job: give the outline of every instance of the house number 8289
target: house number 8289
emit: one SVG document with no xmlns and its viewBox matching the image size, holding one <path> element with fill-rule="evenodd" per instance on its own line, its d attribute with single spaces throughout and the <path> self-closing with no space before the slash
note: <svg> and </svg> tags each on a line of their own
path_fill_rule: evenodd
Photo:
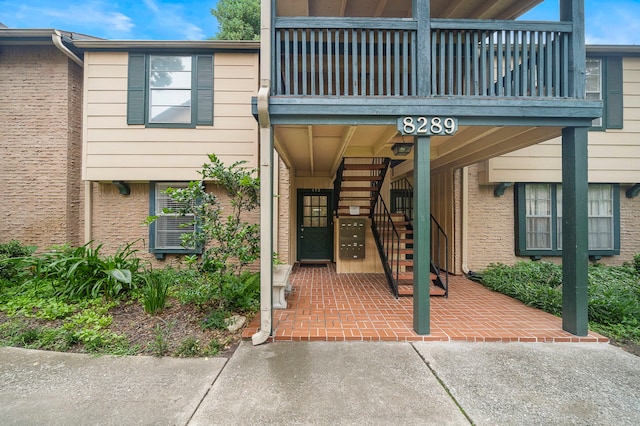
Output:
<svg viewBox="0 0 640 426">
<path fill-rule="evenodd" d="M 407 116 L 398 119 L 398 129 L 402 135 L 452 135 L 456 133 L 458 126 L 457 119 L 449 117 L 443 118 L 435 116 L 430 118 L 428 117 L 417 117 Z"/>
</svg>

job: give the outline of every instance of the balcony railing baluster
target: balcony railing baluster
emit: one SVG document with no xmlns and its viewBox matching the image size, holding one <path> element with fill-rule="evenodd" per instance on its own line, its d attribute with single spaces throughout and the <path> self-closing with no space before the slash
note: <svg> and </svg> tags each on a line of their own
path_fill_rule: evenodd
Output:
<svg viewBox="0 0 640 426">
<path fill-rule="evenodd" d="M 356 96 L 417 97 L 417 74 L 425 68 L 418 66 L 420 60 L 428 62 L 431 76 L 431 96 L 464 97 L 519 97 L 552 98 L 567 97 L 570 76 L 568 59 L 571 25 L 565 22 L 552 23 L 509 21 L 455 20 L 431 19 L 430 58 L 417 58 L 417 23 L 410 19 L 341 19 L 315 21 L 303 18 L 282 19 L 275 24 L 275 71 L 277 75 L 274 94 L 280 96 Z"/>
</svg>

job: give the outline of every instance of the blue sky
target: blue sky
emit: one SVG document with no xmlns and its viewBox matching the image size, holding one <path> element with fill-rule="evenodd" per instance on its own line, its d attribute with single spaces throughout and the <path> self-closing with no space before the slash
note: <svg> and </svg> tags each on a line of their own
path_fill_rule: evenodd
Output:
<svg viewBox="0 0 640 426">
<path fill-rule="evenodd" d="M 211 37 L 217 33 L 217 21 L 210 13 L 210 9 L 215 7 L 216 0 L 148 0 L 131 1 L 111 0 L 66 1 L 18 0 L 12 1 L 0 0 L 0 21 L 11 28 L 55 28 L 110 39 L 198 40 Z M 640 44 L 640 0 L 585 0 L 586 18 L 586 38 L 588 44 Z M 559 15 L 558 8 L 558 0 L 546 0 L 522 18 L 532 20 L 557 20 Z"/>
</svg>

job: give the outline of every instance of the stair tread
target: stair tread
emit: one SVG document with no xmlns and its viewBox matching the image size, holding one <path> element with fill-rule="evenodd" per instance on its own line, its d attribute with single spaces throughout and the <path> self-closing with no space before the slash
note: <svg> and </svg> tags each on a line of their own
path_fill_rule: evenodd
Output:
<svg viewBox="0 0 640 426">
<path fill-rule="evenodd" d="M 383 164 L 363 164 L 345 163 L 344 166 L 344 170 L 382 170 L 386 168 L 386 164 L 382 163 Z"/>
<path fill-rule="evenodd" d="M 342 181 L 379 181 L 383 178 L 380 176 L 346 176 L 342 175 Z"/>
<path fill-rule="evenodd" d="M 378 188 L 377 187 L 367 186 L 362 186 L 360 187 L 341 187 L 340 189 L 340 193 L 345 192 L 378 192 Z"/>
</svg>

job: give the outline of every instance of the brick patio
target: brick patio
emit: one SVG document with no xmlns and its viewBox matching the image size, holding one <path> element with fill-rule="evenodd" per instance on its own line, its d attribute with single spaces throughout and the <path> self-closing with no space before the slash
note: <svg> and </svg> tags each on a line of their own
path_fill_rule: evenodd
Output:
<svg viewBox="0 0 640 426">
<path fill-rule="evenodd" d="M 479 284 L 458 276 L 450 276 L 449 298 L 431 297 L 431 334 L 424 336 L 416 334 L 413 330 L 413 299 L 409 297 L 393 298 L 383 274 L 336 274 L 334 265 L 295 265 L 290 277 L 292 290 L 286 297 L 288 309 L 273 311 L 273 335 L 271 339 L 275 341 L 446 341 L 454 340 L 485 342 L 493 341 L 550 342 L 608 342 L 607 338 L 591 332 L 586 337 L 578 337 L 562 330 L 561 318 L 527 306 L 516 300 L 490 290 Z M 259 328 L 260 319 L 258 314 L 242 335 L 249 339 Z"/>
</svg>

